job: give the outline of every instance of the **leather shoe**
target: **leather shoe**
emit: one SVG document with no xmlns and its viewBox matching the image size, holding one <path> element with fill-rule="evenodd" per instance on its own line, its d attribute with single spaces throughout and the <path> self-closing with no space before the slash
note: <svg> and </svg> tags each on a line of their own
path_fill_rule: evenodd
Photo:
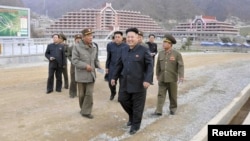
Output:
<svg viewBox="0 0 250 141">
<path fill-rule="evenodd" d="M 110 98 L 111 102 L 114 98 L 114 95 L 111 95 Z"/>
<path fill-rule="evenodd" d="M 56 90 L 57 92 L 61 92 L 61 90 Z"/>
<path fill-rule="evenodd" d="M 129 120 L 126 125 L 129 126 L 133 125 L 132 124 L 131 120 L 130 122 Z"/>
<path fill-rule="evenodd" d="M 84 115 L 86 114 L 82 114 L 82 116 L 87 118 L 92 119 L 94 118 L 94 116 L 90 114 Z"/>
<path fill-rule="evenodd" d="M 131 135 L 135 134 L 139 129 L 138 129 L 131 127 L 129 133 Z"/>
<path fill-rule="evenodd" d="M 76 96 L 71 95 L 68 97 L 73 98 Z"/>
<path fill-rule="evenodd" d="M 175 115 L 175 112 L 171 111 L 170 110 L 170 115 Z"/>
<path fill-rule="evenodd" d="M 162 113 L 157 113 L 155 112 L 151 114 L 154 116 L 162 116 Z"/>
<path fill-rule="evenodd" d="M 47 91 L 46 94 L 48 94 L 52 92 L 51 90 L 49 91 Z"/>
</svg>

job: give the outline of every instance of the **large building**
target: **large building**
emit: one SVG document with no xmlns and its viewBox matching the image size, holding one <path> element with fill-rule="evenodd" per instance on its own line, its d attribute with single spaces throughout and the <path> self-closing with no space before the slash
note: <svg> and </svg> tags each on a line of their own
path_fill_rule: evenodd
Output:
<svg viewBox="0 0 250 141">
<path fill-rule="evenodd" d="M 216 17 L 210 16 L 195 16 L 194 20 L 191 22 L 184 23 L 180 23 L 174 28 L 170 31 L 168 32 L 170 33 L 177 38 L 181 39 L 186 38 L 190 38 L 195 41 L 220 41 L 220 38 L 223 37 L 234 37 L 238 35 L 239 35 L 239 29 L 235 28 L 232 24 L 216 20 Z"/>
<path fill-rule="evenodd" d="M 76 12 L 69 12 L 65 15 L 60 18 L 56 22 L 46 29 L 46 37 L 50 36 L 55 33 L 63 32 L 65 34 L 69 37 L 71 37 L 85 28 L 92 28 L 95 32 L 94 36 L 98 39 L 105 39 L 110 38 L 114 31 L 119 30 L 125 32 L 126 29 L 130 27 L 136 27 L 146 33 L 146 34 L 153 33 L 157 35 L 162 35 L 166 30 L 161 27 L 148 15 L 144 15 L 137 11 L 115 10 L 112 8 L 111 3 L 107 3 L 104 7 L 100 9 L 82 9 Z"/>
</svg>

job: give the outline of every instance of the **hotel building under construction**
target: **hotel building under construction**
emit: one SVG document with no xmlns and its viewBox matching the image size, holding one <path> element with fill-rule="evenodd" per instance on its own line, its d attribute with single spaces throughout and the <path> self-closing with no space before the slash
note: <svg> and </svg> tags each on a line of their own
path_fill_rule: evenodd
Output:
<svg viewBox="0 0 250 141">
<path fill-rule="evenodd" d="M 96 39 L 108 39 L 112 35 L 114 31 L 119 30 L 125 32 L 126 29 L 130 27 L 137 27 L 138 29 L 143 31 L 146 35 L 150 33 L 154 33 L 158 36 L 162 36 L 166 32 L 164 28 L 160 27 L 150 16 L 144 15 L 137 11 L 115 10 L 112 8 L 111 3 L 107 3 L 104 7 L 100 9 L 82 9 L 76 12 L 69 12 L 65 15 L 58 19 L 54 24 L 50 25 L 50 27 L 46 28 L 46 36 L 48 37 L 55 33 L 63 33 L 69 37 L 73 37 L 75 34 L 80 33 L 81 30 L 85 28 L 91 28 L 95 31 L 94 35 Z"/>
</svg>

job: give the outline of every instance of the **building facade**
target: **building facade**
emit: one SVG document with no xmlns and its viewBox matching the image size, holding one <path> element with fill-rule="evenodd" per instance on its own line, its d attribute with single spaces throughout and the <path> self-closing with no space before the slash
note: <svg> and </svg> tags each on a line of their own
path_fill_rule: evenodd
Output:
<svg viewBox="0 0 250 141">
<path fill-rule="evenodd" d="M 46 36 L 48 37 L 55 33 L 59 33 L 62 32 L 69 37 L 73 37 L 75 34 L 80 33 L 81 30 L 85 28 L 91 28 L 95 31 L 94 35 L 96 39 L 108 39 L 112 35 L 114 31 L 119 30 L 125 32 L 126 29 L 130 27 L 136 27 L 146 33 L 146 34 L 153 33 L 160 36 L 165 33 L 165 29 L 161 27 L 148 15 L 144 15 L 137 11 L 115 10 L 112 7 L 111 3 L 107 3 L 104 7 L 100 9 L 82 9 L 76 12 L 69 12 L 65 15 L 60 18 L 53 24 L 50 27 L 46 28 Z"/>
<path fill-rule="evenodd" d="M 220 41 L 220 38 L 225 37 L 234 37 L 238 35 L 239 35 L 239 29 L 235 28 L 232 24 L 225 22 L 217 21 L 215 16 L 195 16 L 194 20 L 191 22 L 184 23 L 180 23 L 174 28 L 170 31 L 168 32 L 170 33 L 177 38 L 181 39 L 188 38 L 192 39 L 194 41 Z"/>
</svg>

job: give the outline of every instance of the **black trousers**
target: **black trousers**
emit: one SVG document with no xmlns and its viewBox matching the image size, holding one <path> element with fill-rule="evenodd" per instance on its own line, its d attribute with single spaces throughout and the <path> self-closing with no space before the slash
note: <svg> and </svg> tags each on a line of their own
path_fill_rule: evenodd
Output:
<svg viewBox="0 0 250 141">
<path fill-rule="evenodd" d="M 129 117 L 129 121 L 133 124 L 131 126 L 136 129 L 139 129 L 140 127 L 143 114 L 145 104 L 146 96 L 146 90 L 143 92 L 132 93 L 124 92 L 120 92 L 119 95 L 118 100 L 123 108 L 125 110 Z"/>
<path fill-rule="evenodd" d="M 56 78 L 56 91 L 61 91 L 62 85 L 62 67 L 57 66 L 53 66 L 49 65 L 49 71 L 48 69 L 49 73 L 47 83 L 47 91 L 53 91 L 54 83 L 54 74 Z"/>
</svg>

